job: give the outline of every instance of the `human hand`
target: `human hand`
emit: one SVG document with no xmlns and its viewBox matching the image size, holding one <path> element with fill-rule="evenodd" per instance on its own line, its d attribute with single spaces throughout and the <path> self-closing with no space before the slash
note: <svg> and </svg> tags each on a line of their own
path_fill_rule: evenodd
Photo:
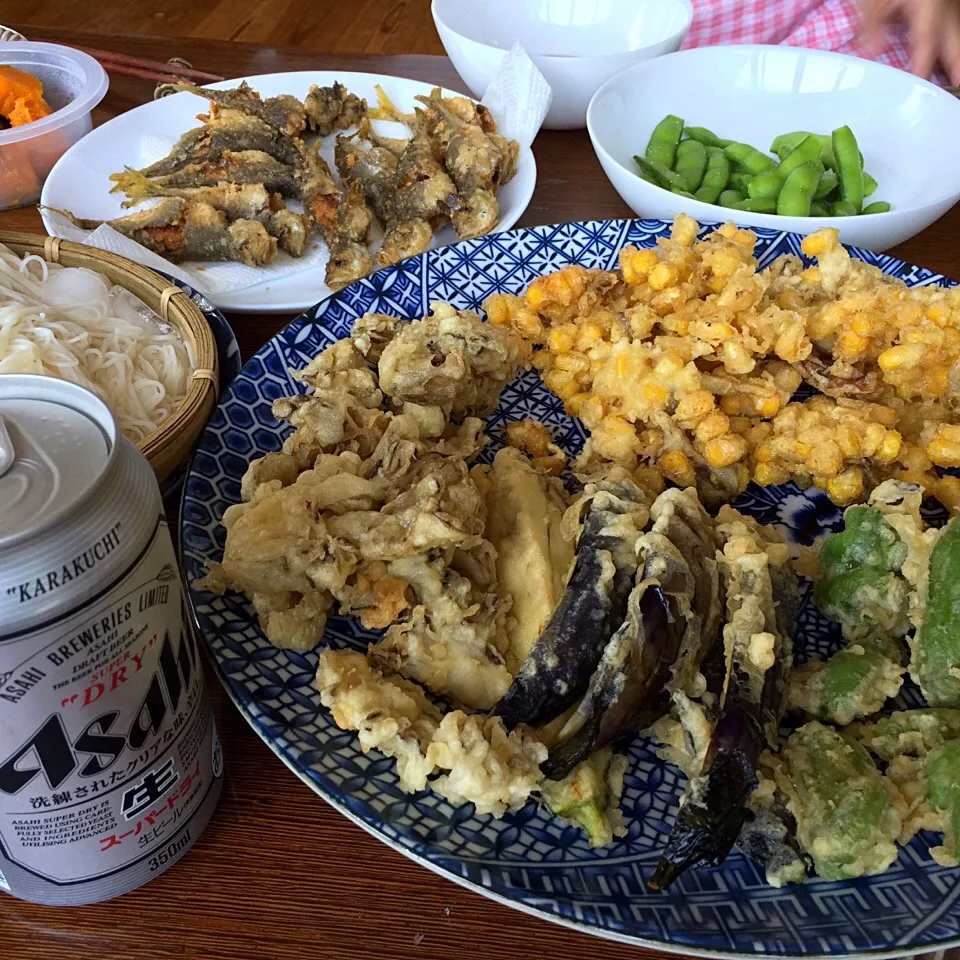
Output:
<svg viewBox="0 0 960 960">
<path fill-rule="evenodd" d="M 951 84 L 960 85 L 960 4 L 955 0 L 861 0 L 863 16 L 863 37 L 869 45 L 882 45 L 885 27 L 898 20 L 904 21 L 908 29 L 912 72 L 928 79 L 940 66 L 949 78 Z"/>
</svg>

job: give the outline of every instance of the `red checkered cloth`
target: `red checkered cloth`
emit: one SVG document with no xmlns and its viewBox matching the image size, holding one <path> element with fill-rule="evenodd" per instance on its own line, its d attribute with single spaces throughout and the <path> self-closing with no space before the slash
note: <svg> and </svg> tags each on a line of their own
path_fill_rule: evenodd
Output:
<svg viewBox="0 0 960 960">
<path fill-rule="evenodd" d="M 827 50 L 858 56 L 865 56 L 901 69 L 909 69 L 910 53 L 902 28 L 888 31 L 886 44 L 880 51 L 867 51 L 859 37 L 861 17 L 856 0 L 693 0 L 694 17 L 691 29 L 683 44 L 683 48 L 733 44 L 778 44 Z"/>
</svg>

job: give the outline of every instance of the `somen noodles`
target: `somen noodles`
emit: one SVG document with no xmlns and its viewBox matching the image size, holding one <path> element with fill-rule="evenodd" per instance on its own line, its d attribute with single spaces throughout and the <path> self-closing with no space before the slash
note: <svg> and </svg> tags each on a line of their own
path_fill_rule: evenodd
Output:
<svg viewBox="0 0 960 960">
<path fill-rule="evenodd" d="M 85 268 L 69 268 L 49 263 L 35 254 L 21 259 L 0 243 L 0 373 L 39 373 L 68 380 L 94 391 L 111 409 L 123 434 L 138 444 L 172 415 L 187 393 L 195 363 L 188 346 L 174 329 L 160 320 L 146 305 L 120 286 L 109 287 L 101 275 Z"/>
</svg>

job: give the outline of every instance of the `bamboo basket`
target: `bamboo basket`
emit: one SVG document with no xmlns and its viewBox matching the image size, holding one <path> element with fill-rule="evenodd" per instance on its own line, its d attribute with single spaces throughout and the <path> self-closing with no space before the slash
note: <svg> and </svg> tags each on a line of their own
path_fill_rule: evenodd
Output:
<svg viewBox="0 0 960 960">
<path fill-rule="evenodd" d="M 160 482 L 166 479 L 190 454 L 216 403 L 218 386 L 218 363 L 215 339 L 203 313 L 184 291 L 148 268 L 113 253 L 57 238 L 26 233 L 0 231 L 0 241 L 20 256 L 32 254 L 67 267 L 85 267 L 100 273 L 139 298 L 179 332 L 192 349 L 197 365 L 186 397 L 170 418 L 138 444 Z"/>
</svg>

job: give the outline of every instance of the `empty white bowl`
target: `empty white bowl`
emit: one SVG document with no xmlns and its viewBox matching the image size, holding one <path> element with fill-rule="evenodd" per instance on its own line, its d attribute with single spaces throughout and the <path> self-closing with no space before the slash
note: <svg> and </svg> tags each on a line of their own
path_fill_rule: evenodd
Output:
<svg viewBox="0 0 960 960">
<path fill-rule="evenodd" d="M 692 22 L 692 0 L 432 0 L 432 14 L 445 50 L 465 84 L 477 98 L 481 98 L 507 52 L 519 41 L 553 89 L 553 102 L 543 125 L 548 129 L 583 128 L 589 99 L 603 82 L 634 63 L 677 50 Z"/>
<path fill-rule="evenodd" d="M 641 217 L 667 219 L 682 211 L 702 222 L 734 220 L 742 225 L 779 229 L 807 235 L 825 226 L 837 227 L 844 243 L 882 251 L 917 234 L 960 200 L 960 101 L 940 88 L 905 72 L 869 61 L 821 51 L 769 46 L 732 46 L 691 49 L 635 65 L 608 81 L 594 96 L 587 111 L 587 129 L 602 167 L 621 197 Z M 689 125 L 707 127 L 719 137 L 746 142 L 766 153 L 776 135 L 798 130 L 826 133 L 848 124 L 858 139 L 866 168 L 880 186 L 868 202 L 887 200 L 893 208 L 888 213 L 846 218 L 785 217 L 736 211 L 680 197 L 647 182 L 638 175 L 633 156 L 643 154 L 654 126 L 668 114 L 679 116 Z"/>
</svg>

